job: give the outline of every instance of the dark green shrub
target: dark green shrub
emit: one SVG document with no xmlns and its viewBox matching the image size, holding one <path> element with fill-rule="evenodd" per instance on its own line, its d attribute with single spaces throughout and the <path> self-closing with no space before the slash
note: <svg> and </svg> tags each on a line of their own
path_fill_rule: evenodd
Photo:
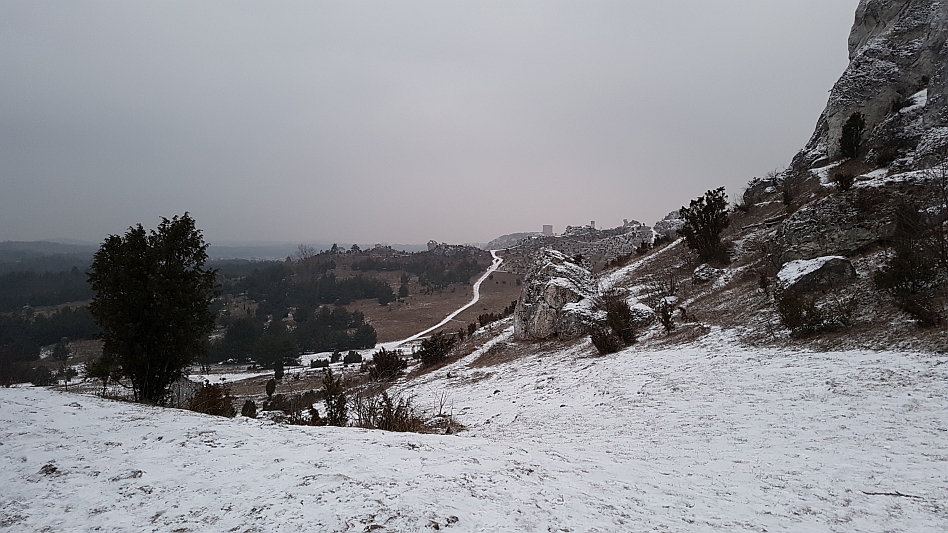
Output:
<svg viewBox="0 0 948 533">
<path fill-rule="evenodd" d="M 945 319 L 942 301 L 946 279 L 948 240 L 944 224 L 921 209 L 916 203 L 906 201 L 898 205 L 895 212 L 896 228 L 893 240 L 894 252 L 883 268 L 876 272 L 873 279 L 876 287 L 890 294 L 896 306 L 912 317 L 920 327 L 938 326 Z"/>
<path fill-rule="evenodd" d="M 851 159 L 857 157 L 859 153 L 862 135 L 865 129 L 865 119 L 861 113 L 853 112 L 843 126 L 839 143 L 841 152 L 843 156 Z"/>
<path fill-rule="evenodd" d="M 807 335 L 816 333 L 823 330 L 824 324 L 824 317 L 822 312 L 816 305 L 815 297 L 809 296 L 793 291 L 784 291 L 777 299 L 777 311 L 781 319 L 781 323 L 795 334 Z"/>
<path fill-rule="evenodd" d="M 600 354 L 614 353 L 625 347 L 635 343 L 636 339 L 636 334 L 633 322 L 633 315 L 624 295 L 615 290 L 610 290 L 596 299 L 595 306 L 596 310 L 606 313 L 604 322 L 594 324 L 588 329 L 592 342 Z"/>
<path fill-rule="evenodd" d="M 361 353 L 354 351 L 349 351 L 347 355 L 344 357 L 343 361 L 344 365 L 346 365 L 358 363 L 362 363 L 363 359 Z"/>
<path fill-rule="evenodd" d="M 323 397 L 326 409 L 326 424 L 334 426 L 345 426 L 348 424 L 347 403 L 347 399 L 341 377 L 334 376 L 331 369 L 327 369 L 322 381 L 323 389 Z"/>
<path fill-rule="evenodd" d="M 707 191 L 704 196 L 691 201 L 689 207 L 682 207 L 679 212 L 684 224 L 678 233 L 685 238 L 688 247 L 699 255 L 704 262 L 712 261 L 727 263 L 729 259 L 727 250 L 720 238 L 721 233 L 729 226 L 727 211 L 728 206 L 724 187 Z"/>
<path fill-rule="evenodd" d="M 782 325 L 790 329 L 792 334 L 804 336 L 848 328 L 852 326 L 858 302 L 855 296 L 846 296 L 833 291 L 826 296 L 822 305 L 817 305 L 817 296 L 803 294 L 796 291 L 785 291 L 776 297 L 778 315 L 780 316 Z"/>
<path fill-rule="evenodd" d="M 589 328 L 590 339 L 600 355 L 604 355 L 617 352 L 623 348 L 622 339 L 617 335 L 607 326 L 596 325 Z"/>
<path fill-rule="evenodd" d="M 391 381 L 397 378 L 407 366 L 407 362 L 402 359 L 400 350 L 387 350 L 383 347 L 379 351 L 373 354 L 372 361 L 367 365 L 367 369 L 371 378 L 376 381 Z"/>
<path fill-rule="evenodd" d="M 421 344 L 421 348 L 416 354 L 421 360 L 423 366 L 431 366 L 442 362 L 447 359 L 448 354 L 455 344 L 457 339 L 446 335 L 442 332 L 438 332 L 427 339 L 422 340 Z"/>
<path fill-rule="evenodd" d="M 909 96 L 898 94 L 892 101 L 890 111 L 891 109 L 891 113 L 898 113 L 902 109 L 914 105 L 914 100 Z"/>
<path fill-rule="evenodd" d="M 247 399 L 241 409 L 241 416 L 246 417 L 253 418 L 257 418 L 257 407 L 254 401 Z"/>
<path fill-rule="evenodd" d="M 675 327 L 674 317 L 675 305 L 666 298 L 661 298 L 654 309 L 656 316 L 666 333 L 671 332 Z"/>
<path fill-rule="evenodd" d="M 268 397 L 268 399 L 272 397 L 275 391 L 276 387 L 276 381 L 273 377 L 267 381 L 265 388 L 266 393 Z"/>
<path fill-rule="evenodd" d="M 310 368 L 328 368 L 330 365 L 330 361 L 323 359 L 313 359 L 310 363 Z"/>
<path fill-rule="evenodd" d="M 840 172 L 833 175 L 833 181 L 839 191 L 844 192 L 850 190 L 853 186 L 855 181 L 855 177 L 852 173 L 844 172 Z"/>
</svg>

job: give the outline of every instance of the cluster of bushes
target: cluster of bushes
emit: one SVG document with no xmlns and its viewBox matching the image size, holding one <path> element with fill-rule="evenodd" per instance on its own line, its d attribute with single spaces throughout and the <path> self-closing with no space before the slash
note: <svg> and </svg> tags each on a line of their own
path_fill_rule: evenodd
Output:
<svg viewBox="0 0 948 533">
<path fill-rule="evenodd" d="M 287 395 L 275 394 L 276 382 L 271 379 L 267 384 L 266 390 L 268 397 L 262 406 L 262 411 L 280 411 L 285 415 L 284 422 L 293 425 L 326 426 L 348 426 L 351 420 L 357 427 L 390 431 L 420 431 L 424 426 L 424 421 L 416 414 L 411 398 L 391 398 L 387 392 L 360 395 L 350 399 L 346 393 L 343 379 L 327 369 L 323 377 L 321 390 Z M 401 357 L 398 352 L 380 350 L 372 364 L 376 365 L 389 356 Z M 256 417 L 256 405 L 248 400 L 241 411 L 244 416 Z M 325 416 L 320 416 L 319 412 L 314 406 L 321 398 Z"/>
<path fill-rule="evenodd" d="M 614 353 L 636 342 L 636 334 L 631 310 L 624 296 L 617 291 L 611 290 L 597 298 L 595 304 L 595 310 L 605 314 L 605 319 L 591 324 L 588 329 L 592 342 L 600 354 Z"/>
<path fill-rule="evenodd" d="M 343 364 L 346 366 L 357 363 L 362 363 L 363 361 L 362 355 L 358 351 L 351 350 L 344 356 L 337 350 L 332 353 L 330 359 L 315 359 L 311 360 L 310 365 L 311 368 L 328 368 L 331 363 L 336 363 L 342 360 Z"/>
<path fill-rule="evenodd" d="M 476 332 L 479 327 L 483 327 L 507 317 L 514 313 L 518 301 L 514 300 L 499 313 L 484 313 L 478 316 L 477 321 L 468 324 L 466 328 L 459 328 L 455 333 L 457 341 L 462 341 Z M 519 278 L 517 283 L 520 283 Z"/>
<path fill-rule="evenodd" d="M 325 425 L 317 410 L 313 406 L 316 401 L 316 392 L 311 390 L 307 392 L 287 395 L 281 394 L 277 394 L 269 398 L 264 402 L 262 410 L 266 412 L 279 411 L 285 415 L 284 422 L 291 425 L 308 425 L 312 426 Z"/>
<path fill-rule="evenodd" d="M 268 399 L 263 403 L 262 411 L 281 411 L 286 415 L 285 422 L 292 425 L 325 426 L 347 426 L 349 422 L 348 409 L 348 398 L 345 392 L 345 386 L 341 376 L 337 376 L 327 367 L 322 380 L 322 388 L 318 396 L 314 390 L 290 395 L 278 394 L 274 395 L 276 384 L 275 380 L 268 381 L 266 388 Z M 314 405 L 320 395 L 323 401 L 325 416 L 321 417 Z M 256 406 L 254 405 L 251 412 L 256 413 Z M 245 404 L 246 410 L 251 411 L 250 407 Z"/>
<path fill-rule="evenodd" d="M 354 399 L 353 406 L 356 426 L 364 428 L 400 432 L 413 432 L 420 431 L 424 426 L 424 421 L 416 413 L 411 398 L 401 397 L 393 400 L 386 391 L 380 394 L 368 396 L 359 396 Z"/>
<path fill-rule="evenodd" d="M 203 386 L 195 392 L 194 396 L 190 400 L 188 404 L 188 409 L 205 414 L 228 417 L 233 417 L 237 414 L 233 405 L 234 399 L 229 388 L 220 384 L 212 384 L 206 381 Z M 254 415 L 256 410 L 254 406 Z"/>
<path fill-rule="evenodd" d="M 805 336 L 848 328 L 853 324 L 853 320 L 857 307 L 857 299 L 853 296 L 844 296 L 835 292 L 828 295 L 824 303 L 819 306 L 817 296 L 796 291 L 785 291 L 777 296 L 776 301 L 777 311 L 782 324 L 790 330 L 793 335 Z"/>
</svg>

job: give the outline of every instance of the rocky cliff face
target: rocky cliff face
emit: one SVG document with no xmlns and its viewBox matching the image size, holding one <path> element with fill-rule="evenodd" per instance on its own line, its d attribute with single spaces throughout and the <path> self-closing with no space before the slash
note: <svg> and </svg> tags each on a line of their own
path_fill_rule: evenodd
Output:
<svg viewBox="0 0 948 533">
<path fill-rule="evenodd" d="M 514 338 L 521 340 L 538 340 L 550 338 L 569 339 L 585 333 L 585 326 L 590 316 L 589 306 L 582 303 L 597 295 L 597 284 L 588 270 L 559 251 L 544 248 L 533 255 L 534 263 L 527 276 L 514 312 Z"/>
<path fill-rule="evenodd" d="M 800 171 L 822 166 L 841 158 L 840 141 L 844 124 L 855 112 L 863 115 L 866 124 L 858 156 L 874 168 L 893 165 L 903 171 L 922 167 L 948 146 L 948 92 L 946 88 L 946 67 L 948 63 L 948 4 L 943 0 L 860 0 L 849 40 L 850 64 L 831 92 L 827 105 L 807 146 L 794 159 L 790 169 Z"/>
</svg>

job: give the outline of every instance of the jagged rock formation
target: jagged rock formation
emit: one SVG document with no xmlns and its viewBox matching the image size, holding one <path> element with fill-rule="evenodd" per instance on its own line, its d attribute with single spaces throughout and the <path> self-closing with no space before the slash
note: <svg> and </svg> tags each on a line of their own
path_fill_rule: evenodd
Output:
<svg viewBox="0 0 948 533">
<path fill-rule="evenodd" d="M 867 249 L 877 243 L 891 239 L 895 231 L 892 195 L 877 191 L 854 191 L 843 195 L 831 195 L 805 205 L 788 217 L 776 230 L 773 241 L 780 248 L 783 261 L 811 258 L 831 254 L 852 255 Z"/>
<path fill-rule="evenodd" d="M 542 234 L 538 232 L 522 232 L 520 233 L 514 233 L 503 235 L 494 239 L 485 245 L 484 249 L 489 250 L 496 250 L 514 247 L 519 245 L 526 240 Z"/>
<path fill-rule="evenodd" d="M 807 260 L 796 260 L 785 263 L 777 275 L 778 283 L 778 291 L 812 292 L 829 290 L 852 282 L 856 277 L 856 272 L 854 267 L 848 259 L 838 256 L 826 256 Z"/>
<path fill-rule="evenodd" d="M 428 252 L 434 255 L 438 255 L 447 257 L 466 256 L 477 256 L 480 249 L 465 245 L 453 245 L 445 243 L 439 243 L 434 240 L 430 240 L 427 244 Z"/>
<path fill-rule="evenodd" d="M 677 232 L 683 226 L 684 222 L 681 218 L 678 209 L 670 213 L 663 219 L 655 223 L 653 229 L 656 235 L 661 235 L 665 237 L 673 239 L 677 238 Z"/>
<path fill-rule="evenodd" d="M 573 338 L 585 333 L 585 327 L 591 316 L 590 306 L 582 304 L 597 294 L 597 285 L 589 271 L 558 250 L 544 249 L 534 254 L 534 263 L 527 276 L 514 312 L 514 338 L 521 340 L 539 340 L 554 337 L 561 339 Z"/>
<path fill-rule="evenodd" d="M 849 40 L 850 64 L 831 91 L 828 103 L 808 144 L 794 159 L 790 169 L 799 172 L 822 166 L 842 158 L 840 143 L 844 125 L 854 113 L 861 113 L 865 120 L 865 130 L 859 152 L 860 159 L 876 168 L 894 163 L 901 170 L 920 168 L 948 145 L 948 95 L 946 91 L 946 66 L 948 62 L 948 5 L 942 0 L 860 0 Z"/>
<path fill-rule="evenodd" d="M 692 283 L 696 285 L 712 281 L 718 278 L 723 272 L 721 269 L 715 268 L 707 264 L 701 264 L 692 272 Z"/>
<path fill-rule="evenodd" d="M 652 243 L 655 235 L 650 227 L 633 221 L 627 221 L 623 226 L 607 229 L 596 229 L 589 226 L 576 227 L 568 226 L 561 236 L 547 236 L 540 234 L 528 237 L 520 241 L 517 246 L 521 261 L 513 258 L 504 265 L 508 271 L 523 273 L 532 267 L 532 254 L 543 249 L 551 249 L 556 250 L 570 257 L 580 255 L 593 266 L 594 270 L 600 268 L 605 264 L 619 256 L 633 253 L 643 242 Z"/>
</svg>

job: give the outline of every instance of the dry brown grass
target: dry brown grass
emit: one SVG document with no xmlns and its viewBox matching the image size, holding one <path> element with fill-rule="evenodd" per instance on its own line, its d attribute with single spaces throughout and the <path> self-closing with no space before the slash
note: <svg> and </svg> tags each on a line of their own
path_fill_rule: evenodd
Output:
<svg viewBox="0 0 948 533">
<path fill-rule="evenodd" d="M 428 295 L 417 292 L 418 286 L 410 287 L 410 296 L 404 299 L 382 307 L 376 300 L 361 300 L 346 306 L 350 311 L 360 311 L 364 313 L 368 322 L 376 329 L 379 343 L 403 339 L 437 324 L 447 315 L 469 302 L 473 295 L 472 285 L 454 284 L 444 290 Z M 453 332 L 460 328 L 466 328 L 469 323 L 476 321 L 478 315 L 489 312 L 497 313 L 519 297 L 521 287 L 516 285 L 516 280 L 523 277 L 509 272 L 495 272 L 492 279 L 486 280 L 481 286 L 479 302 L 456 317 L 453 321 L 442 329 L 446 332 Z"/>
</svg>

